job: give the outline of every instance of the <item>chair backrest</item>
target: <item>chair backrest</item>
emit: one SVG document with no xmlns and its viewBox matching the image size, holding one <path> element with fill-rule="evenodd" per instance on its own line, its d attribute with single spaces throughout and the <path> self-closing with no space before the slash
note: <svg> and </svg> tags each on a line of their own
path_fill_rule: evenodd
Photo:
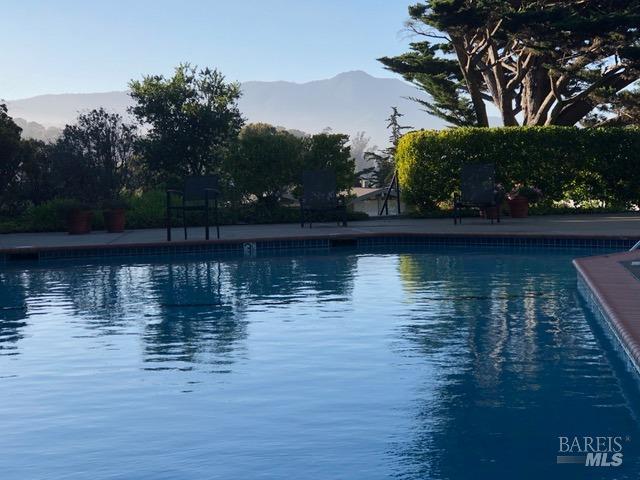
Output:
<svg viewBox="0 0 640 480">
<path fill-rule="evenodd" d="M 207 175 L 205 176 L 191 176 L 185 178 L 184 187 L 184 197 L 185 201 L 205 201 L 205 189 L 211 189 L 218 191 L 219 180 L 217 175 Z M 208 198 L 213 199 L 213 193 L 210 193 Z"/>
<path fill-rule="evenodd" d="M 336 206 L 337 198 L 337 184 L 335 171 L 330 170 L 311 170 L 303 172 L 303 206 L 316 209 L 333 208 Z"/>
<path fill-rule="evenodd" d="M 495 200 L 495 164 L 476 164 L 474 165 L 464 165 L 461 170 L 461 199 L 462 203 L 473 204 L 492 204 Z"/>
</svg>

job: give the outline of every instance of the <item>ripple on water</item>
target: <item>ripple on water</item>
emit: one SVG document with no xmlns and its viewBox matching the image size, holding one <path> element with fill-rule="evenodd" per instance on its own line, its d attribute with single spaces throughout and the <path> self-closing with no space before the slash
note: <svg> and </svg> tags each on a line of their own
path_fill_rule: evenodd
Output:
<svg viewBox="0 0 640 480">
<path fill-rule="evenodd" d="M 504 478 L 505 471 L 522 478 L 585 478 L 633 478 L 640 467 L 640 457 L 633 443 L 625 445 L 624 466 L 614 471 L 591 471 L 555 463 L 558 435 L 618 435 L 638 437 L 639 388 L 577 295 L 571 260 L 581 252 L 442 250 L 362 255 L 334 253 L 225 261 L 185 259 L 128 263 L 72 264 L 22 270 L 9 267 L 0 273 L 0 308 L 0 320 L 0 442 L 2 478 L 86 478 L 112 478 L 125 473 L 130 478 L 390 478 L 423 479 Z"/>
</svg>

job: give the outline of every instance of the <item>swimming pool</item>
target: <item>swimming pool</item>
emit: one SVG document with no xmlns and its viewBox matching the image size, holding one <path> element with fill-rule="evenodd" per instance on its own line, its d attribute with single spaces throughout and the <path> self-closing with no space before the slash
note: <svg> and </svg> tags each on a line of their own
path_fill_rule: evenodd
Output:
<svg viewBox="0 0 640 480">
<path fill-rule="evenodd" d="M 334 252 L 248 259 L 138 259 L 133 262 L 34 264 L 0 270 L 0 467 L 2 479 L 115 478 L 142 479 L 261 478 L 357 479 L 576 478 L 636 478 L 640 469 L 637 379 L 626 368 L 601 327 L 578 296 L 571 259 L 586 253 L 581 251 L 435 248 L 391 253 Z M 576 464 L 556 464 L 560 436 L 620 436 L 625 456 L 620 467 L 587 467 Z"/>
</svg>

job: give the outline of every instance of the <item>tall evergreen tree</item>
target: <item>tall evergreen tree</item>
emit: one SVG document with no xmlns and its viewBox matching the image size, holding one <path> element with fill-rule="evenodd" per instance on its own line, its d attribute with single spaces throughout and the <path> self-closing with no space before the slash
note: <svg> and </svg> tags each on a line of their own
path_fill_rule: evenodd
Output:
<svg viewBox="0 0 640 480">
<path fill-rule="evenodd" d="M 399 112 L 397 107 L 393 106 L 391 115 L 387 119 L 387 128 L 390 132 L 389 141 L 389 146 L 381 151 L 370 151 L 365 154 L 367 160 L 375 165 L 375 167 L 372 172 L 372 179 L 375 185 L 379 187 L 386 187 L 391 181 L 396 168 L 395 159 L 395 155 L 398 143 L 404 131 L 414 127 L 402 125 L 400 120 L 404 115 Z"/>
<path fill-rule="evenodd" d="M 411 44 L 410 52 L 394 57 L 383 57 L 379 59 L 388 69 L 398 73 L 429 94 L 429 100 L 421 102 L 427 111 L 454 125 L 488 126 L 487 102 L 493 103 L 500 113 L 504 125 L 575 125 L 587 117 L 602 114 L 609 120 L 614 116 L 625 112 L 624 106 L 637 101 L 638 95 L 627 91 L 640 77 L 640 0 L 428 0 L 409 7 L 408 28 L 423 40 Z"/>
</svg>

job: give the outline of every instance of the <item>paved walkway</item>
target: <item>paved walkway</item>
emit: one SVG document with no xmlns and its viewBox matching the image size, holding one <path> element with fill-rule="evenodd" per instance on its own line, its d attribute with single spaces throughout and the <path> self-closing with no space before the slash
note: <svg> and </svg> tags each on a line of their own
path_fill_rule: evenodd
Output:
<svg viewBox="0 0 640 480">
<path fill-rule="evenodd" d="M 464 224 L 455 226 L 451 219 L 419 219 L 393 218 L 351 222 L 347 228 L 327 223 L 315 224 L 312 229 L 302 228 L 297 224 L 221 226 L 221 240 L 249 240 L 273 238 L 331 237 L 385 234 L 438 234 L 531 236 L 640 239 L 640 214 L 627 214 L 540 216 L 518 219 L 504 218 L 500 225 L 478 218 L 464 219 Z M 0 250 L 27 247 L 61 247 L 115 245 L 166 244 L 166 233 L 164 229 L 130 230 L 119 234 L 110 234 L 100 231 L 85 235 L 72 236 L 62 232 L 48 233 L 0 234 Z M 204 228 L 189 228 L 189 240 L 204 241 Z M 182 229 L 174 228 L 173 239 L 177 242 L 183 241 Z M 212 229 L 212 239 L 216 229 Z"/>
</svg>

